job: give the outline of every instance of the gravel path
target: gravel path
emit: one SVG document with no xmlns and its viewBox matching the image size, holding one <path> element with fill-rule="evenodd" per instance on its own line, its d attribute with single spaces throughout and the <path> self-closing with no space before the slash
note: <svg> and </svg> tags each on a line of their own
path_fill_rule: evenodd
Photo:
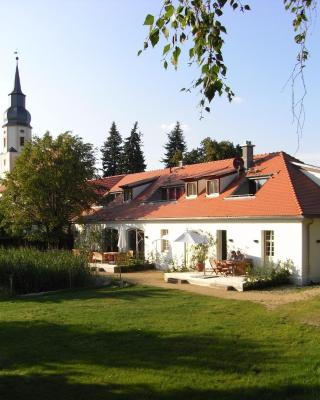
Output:
<svg viewBox="0 0 320 400">
<path fill-rule="evenodd" d="M 124 280 L 136 284 L 153 286 L 168 289 L 176 289 L 199 294 L 221 298 L 237 300 L 251 301 L 265 305 L 268 308 L 274 308 L 284 304 L 311 299 L 316 296 L 320 296 L 320 286 L 308 287 L 301 288 L 295 287 L 286 287 L 277 289 L 258 291 L 236 292 L 238 291 L 228 291 L 224 289 L 204 287 L 187 284 L 178 284 L 166 283 L 163 277 L 163 273 L 159 271 L 145 271 L 147 272 L 126 273 L 122 275 Z"/>
</svg>

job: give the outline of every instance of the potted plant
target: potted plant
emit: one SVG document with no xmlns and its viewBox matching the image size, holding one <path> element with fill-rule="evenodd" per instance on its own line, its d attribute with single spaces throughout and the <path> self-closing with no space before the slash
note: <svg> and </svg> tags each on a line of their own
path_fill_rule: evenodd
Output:
<svg viewBox="0 0 320 400">
<path fill-rule="evenodd" d="M 199 243 L 201 244 L 194 245 L 193 248 L 192 260 L 195 265 L 196 269 L 200 272 L 203 272 L 205 267 L 205 261 L 207 257 L 209 248 L 209 244 L 207 243 Z"/>
</svg>

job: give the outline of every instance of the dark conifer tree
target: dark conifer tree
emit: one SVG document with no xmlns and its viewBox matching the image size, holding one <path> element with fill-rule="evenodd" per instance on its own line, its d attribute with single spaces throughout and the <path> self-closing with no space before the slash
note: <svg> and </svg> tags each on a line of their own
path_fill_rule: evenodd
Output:
<svg viewBox="0 0 320 400">
<path fill-rule="evenodd" d="M 102 157 L 102 169 L 103 177 L 111 176 L 120 174 L 123 172 L 122 151 L 122 139 L 120 134 L 117 129 L 115 122 L 113 122 L 110 129 L 109 134 L 101 149 Z"/>
<path fill-rule="evenodd" d="M 176 166 L 179 160 L 182 160 L 184 154 L 187 148 L 186 143 L 184 137 L 183 131 L 179 122 L 177 122 L 174 128 L 168 135 L 168 142 L 164 147 L 165 151 L 165 155 L 161 161 L 165 164 L 166 167 Z"/>
<path fill-rule="evenodd" d="M 141 172 L 145 171 L 146 166 L 145 162 L 145 158 L 142 149 L 141 134 L 138 130 L 138 122 L 135 122 L 130 134 L 125 140 L 123 148 L 123 173 L 132 173 Z"/>
</svg>

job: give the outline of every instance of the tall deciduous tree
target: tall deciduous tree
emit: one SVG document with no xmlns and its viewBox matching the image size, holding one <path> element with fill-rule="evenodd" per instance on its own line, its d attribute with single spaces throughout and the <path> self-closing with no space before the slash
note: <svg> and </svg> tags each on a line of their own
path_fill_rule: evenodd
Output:
<svg viewBox="0 0 320 400">
<path fill-rule="evenodd" d="M 168 134 L 168 141 L 164 147 L 165 151 L 165 155 L 161 161 L 165 164 L 166 167 L 176 166 L 179 161 L 183 159 L 183 155 L 187 148 L 185 140 L 183 131 L 181 127 L 180 122 L 176 122 L 174 129 Z"/>
<path fill-rule="evenodd" d="M 204 162 L 213 161 L 229 158 L 242 156 L 241 155 L 242 152 L 239 143 L 235 146 L 232 142 L 228 141 L 224 141 L 218 142 L 208 137 L 201 141 L 200 147 L 197 148 L 185 153 L 184 160 L 186 164 L 192 164 Z"/>
<path fill-rule="evenodd" d="M 125 140 L 123 148 L 123 173 L 130 173 L 141 172 L 145 171 L 146 166 L 145 159 L 142 149 L 141 132 L 138 131 L 138 122 L 135 122 L 130 134 Z"/>
<path fill-rule="evenodd" d="M 92 145 L 84 142 L 78 137 L 74 136 L 67 132 L 60 135 L 55 139 L 47 132 L 42 138 L 34 138 L 31 142 L 27 143 L 17 159 L 13 171 L 9 173 L 4 181 L 6 189 L 0 201 L 0 212 L 3 216 L 2 224 L 9 233 L 25 237 L 27 239 L 37 239 L 46 241 L 56 247 L 69 229 L 72 221 L 77 217 L 97 199 L 89 180 L 95 175 L 95 160 Z"/>
<path fill-rule="evenodd" d="M 123 172 L 123 144 L 121 136 L 116 126 L 115 122 L 113 122 L 110 129 L 109 134 L 101 149 L 102 157 L 102 171 L 104 177 L 120 174 Z"/>
</svg>

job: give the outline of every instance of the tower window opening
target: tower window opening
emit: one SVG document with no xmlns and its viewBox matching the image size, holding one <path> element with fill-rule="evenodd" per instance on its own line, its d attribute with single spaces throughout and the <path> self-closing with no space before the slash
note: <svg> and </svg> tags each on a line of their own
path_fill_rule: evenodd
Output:
<svg viewBox="0 0 320 400">
<path fill-rule="evenodd" d="M 25 138 L 24 137 L 20 137 L 20 146 L 24 146 L 25 142 Z"/>
</svg>

